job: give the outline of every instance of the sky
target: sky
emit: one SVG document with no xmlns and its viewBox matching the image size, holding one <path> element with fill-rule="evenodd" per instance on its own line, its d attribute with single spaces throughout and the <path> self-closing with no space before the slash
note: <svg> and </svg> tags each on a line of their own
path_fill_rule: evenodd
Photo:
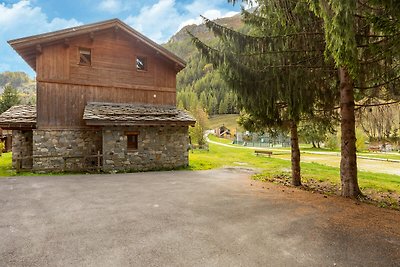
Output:
<svg viewBox="0 0 400 267">
<path fill-rule="evenodd" d="M 4 0 L 0 0 L 0 72 L 7 71 L 25 71 L 32 77 L 36 74 L 8 44 L 6 40 L 9 40 L 86 24 L 114 18 L 118 18 L 157 43 L 164 43 L 185 25 L 202 23 L 200 15 L 212 19 L 231 16 L 240 12 L 240 5 L 233 6 L 226 0 L 79 0 Z"/>
</svg>

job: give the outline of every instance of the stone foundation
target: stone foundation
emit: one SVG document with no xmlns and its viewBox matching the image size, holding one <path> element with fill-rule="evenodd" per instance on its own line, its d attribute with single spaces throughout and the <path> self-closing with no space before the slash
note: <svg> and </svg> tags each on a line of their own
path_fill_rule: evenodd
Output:
<svg viewBox="0 0 400 267">
<path fill-rule="evenodd" d="M 33 155 L 38 157 L 34 158 L 33 165 L 33 169 L 41 169 L 56 168 L 70 170 L 84 169 L 97 165 L 97 158 L 92 158 L 84 160 L 81 156 L 90 155 L 96 155 L 101 149 L 102 140 L 101 131 L 89 130 L 33 130 Z M 40 158 L 40 156 L 57 156 L 50 158 Z"/>
<path fill-rule="evenodd" d="M 32 139 L 32 130 L 23 131 L 21 130 L 13 130 L 12 133 L 13 136 L 12 141 L 12 166 L 13 168 L 17 168 L 17 162 L 16 158 L 27 157 L 33 156 L 32 155 L 33 148 Z M 33 164 L 33 161 L 31 157 L 30 159 L 26 159 L 20 160 L 20 164 L 19 168 L 26 169 L 31 169 Z"/>
<path fill-rule="evenodd" d="M 141 171 L 163 169 L 171 169 L 188 165 L 188 126 L 166 126 L 164 127 L 133 127 L 107 128 L 103 129 L 103 155 L 104 153 L 103 164 L 104 170 L 109 171 L 115 170 L 118 171 Z M 127 150 L 127 139 L 126 132 L 138 132 L 138 146 L 137 150 Z"/>
<path fill-rule="evenodd" d="M 21 161 L 21 167 L 25 169 L 42 170 L 50 169 L 65 170 L 88 170 L 98 165 L 98 159 L 94 157 L 84 159 L 82 156 L 103 154 L 102 165 L 104 171 L 144 171 L 151 170 L 172 169 L 188 165 L 188 126 L 167 126 L 163 127 L 111 127 L 100 130 L 39 130 L 27 131 L 13 130 L 13 168 L 17 167 L 14 157 L 24 157 L 31 156 L 35 158 Z M 127 137 L 128 132 L 138 132 L 138 148 L 133 150 L 128 150 Z"/>
</svg>

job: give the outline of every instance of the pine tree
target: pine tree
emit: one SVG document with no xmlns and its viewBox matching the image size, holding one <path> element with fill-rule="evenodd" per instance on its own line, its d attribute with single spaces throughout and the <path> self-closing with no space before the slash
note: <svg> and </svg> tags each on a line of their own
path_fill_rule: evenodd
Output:
<svg viewBox="0 0 400 267">
<path fill-rule="evenodd" d="M 251 36 L 236 32 L 206 19 L 206 25 L 220 38 L 224 45 L 219 50 L 209 47 L 193 36 L 193 41 L 204 56 L 218 67 L 225 80 L 237 94 L 239 105 L 246 110 L 257 123 L 266 127 L 285 127 L 290 129 L 292 145 L 292 184 L 301 185 L 300 172 L 300 154 L 298 142 L 297 124 L 301 118 L 302 114 L 312 114 L 317 104 L 333 104 L 334 96 L 331 89 L 331 83 L 324 82 L 324 78 L 332 76 L 332 66 L 325 62 L 323 56 L 323 36 L 315 31 L 320 29 L 319 20 L 310 12 L 305 4 L 297 1 L 285 1 L 284 6 L 280 1 L 260 2 L 258 14 L 243 12 L 245 23 L 253 26 L 253 31 Z M 329 102 L 324 102 L 321 95 L 333 95 Z M 293 35 L 299 31 L 303 33 Z"/>
<path fill-rule="evenodd" d="M 340 94 L 341 132 L 341 159 L 340 170 L 343 196 L 358 197 L 361 193 L 358 185 L 356 153 L 355 109 L 355 96 L 373 96 L 379 94 L 384 89 L 390 92 L 392 96 L 399 95 L 398 81 L 400 77 L 399 65 L 400 55 L 400 1 L 388 0 L 373 0 L 359 1 L 337 0 L 307 0 L 312 11 L 323 20 L 323 25 L 326 43 L 326 55 L 334 60 L 335 64 L 338 69 L 340 82 L 339 88 Z"/>
<path fill-rule="evenodd" d="M 10 108 L 15 105 L 18 105 L 20 102 L 20 98 L 17 90 L 10 85 L 6 85 L 3 92 L 1 96 L 0 103 L 0 113 L 2 113 Z"/>
<path fill-rule="evenodd" d="M 340 96 L 341 130 L 341 166 L 342 196 L 358 197 L 361 193 L 357 179 L 355 120 L 354 111 L 356 98 L 379 96 L 395 98 L 400 96 L 398 83 L 400 79 L 399 63 L 400 39 L 400 2 L 391 0 L 348 1 L 344 0 L 309 0 L 303 1 L 274 0 L 270 1 L 258 1 L 258 16 L 244 11 L 244 19 L 256 26 L 261 35 L 255 37 L 243 35 L 207 21 L 207 25 L 227 44 L 223 51 L 213 49 L 194 39 L 197 46 L 208 59 L 225 70 L 225 77 L 232 77 L 236 75 L 242 78 L 231 79 L 231 84 L 236 85 L 240 104 L 248 108 L 253 116 L 259 120 L 263 119 L 270 124 L 273 117 L 280 118 L 271 122 L 283 122 L 282 118 L 290 119 L 293 130 L 298 116 L 310 112 L 304 107 L 308 99 L 315 102 L 309 106 L 323 106 L 322 110 L 327 111 L 330 103 L 335 103 L 336 96 Z M 250 81 L 255 80 L 268 86 L 268 90 L 263 90 Z M 306 95 L 306 87 L 316 90 L 315 95 Z M 339 80 L 336 92 L 330 90 L 336 84 L 334 80 Z M 321 46 L 324 52 L 326 61 L 321 60 Z M 332 71 L 339 73 L 336 79 L 332 77 Z M 252 110 L 252 108 L 263 106 L 263 110 Z M 265 62 L 255 60 L 257 54 Z M 269 103 L 264 103 L 262 99 L 269 99 Z M 319 19 L 309 13 L 310 9 Z M 329 66 L 331 61 L 336 69 Z M 245 52 L 249 56 L 246 61 Z"/>
</svg>

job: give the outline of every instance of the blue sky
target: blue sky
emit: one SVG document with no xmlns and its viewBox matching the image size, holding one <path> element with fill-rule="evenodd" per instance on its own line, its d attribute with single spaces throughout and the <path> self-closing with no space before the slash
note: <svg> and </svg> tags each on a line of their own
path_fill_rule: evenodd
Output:
<svg viewBox="0 0 400 267">
<path fill-rule="evenodd" d="M 25 71 L 31 76 L 35 75 L 33 71 L 6 42 L 8 40 L 90 23 L 113 18 L 119 18 L 137 30 L 158 43 L 166 42 L 172 35 L 185 25 L 202 23 L 199 15 L 203 15 L 211 19 L 230 16 L 240 11 L 240 5 L 233 6 L 225 0 L 111 0 L 25 0 L 14 1 L 10 0 L 0 0 L 0 72 L 7 71 Z"/>
</svg>

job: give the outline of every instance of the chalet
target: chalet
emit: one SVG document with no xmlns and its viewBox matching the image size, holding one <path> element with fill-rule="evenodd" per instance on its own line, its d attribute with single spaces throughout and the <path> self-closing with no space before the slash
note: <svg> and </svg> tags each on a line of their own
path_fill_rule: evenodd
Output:
<svg viewBox="0 0 400 267">
<path fill-rule="evenodd" d="M 89 168 L 101 160 L 89 156 L 101 155 L 102 168 L 106 170 L 145 170 L 174 168 L 188 165 L 188 127 L 194 124 L 194 119 L 184 111 L 176 109 L 176 74 L 185 67 L 186 62 L 117 19 L 105 21 L 14 40 L 8 42 L 21 57 L 36 71 L 37 93 L 37 106 L 15 106 L 0 115 L 0 128 L 13 130 L 13 165 L 27 169 L 41 169 L 62 168 L 66 169 Z M 16 161 L 17 157 L 25 159 Z"/>
</svg>

